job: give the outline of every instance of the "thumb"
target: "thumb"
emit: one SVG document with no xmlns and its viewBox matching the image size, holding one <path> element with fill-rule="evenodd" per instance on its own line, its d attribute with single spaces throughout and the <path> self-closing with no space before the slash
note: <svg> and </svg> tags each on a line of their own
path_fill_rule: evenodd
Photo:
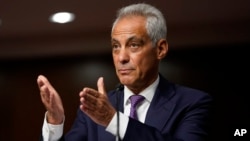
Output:
<svg viewBox="0 0 250 141">
<path fill-rule="evenodd" d="M 105 85 L 104 86 L 104 81 L 103 77 L 100 77 L 97 82 L 98 91 L 102 94 L 106 94 Z"/>
</svg>

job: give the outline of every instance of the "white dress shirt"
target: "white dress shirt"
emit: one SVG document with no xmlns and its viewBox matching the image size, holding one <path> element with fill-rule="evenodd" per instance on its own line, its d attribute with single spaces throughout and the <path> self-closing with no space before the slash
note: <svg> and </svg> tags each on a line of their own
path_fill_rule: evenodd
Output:
<svg viewBox="0 0 250 141">
<path fill-rule="evenodd" d="M 47 118 L 47 113 L 46 111 L 43 125 L 42 130 L 43 141 L 58 141 L 61 137 L 63 133 L 64 120 L 62 124 L 58 125 L 49 124 L 47 121 L 46 116 Z"/>
<path fill-rule="evenodd" d="M 148 87 L 138 94 L 141 95 L 145 97 L 144 101 L 139 104 L 141 105 L 138 105 L 137 110 L 138 120 L 143 123 L 145 122 L 146 115 L 151 102 L 155 93 L 157 87 L 159 83 L 159 75 L 156 80 Z M 120 112 L 119 113 L 120 120 L 119 125 L 120 126 L 119 133 L 121 139 L 123 139 L 125 135 L 128 124 L 129 119 L 130 111 L 131 104 L 129 98 L 129 97 L 134 94 L 125 86 L 124 89 L 124 113 Z M 59 125 L 54 125 L 47 123 L 47 121 L 45 117 L 44 121 L 42 133 L 44 141 L 57 141 L 62 136 L 63 132 L 63 127 L 64 123 L 63 123 Z M 107 127 L 106 130 L 107 131 L 116 136 L 117 134 L 117 115 L 116 113 Z"/>
</svg>

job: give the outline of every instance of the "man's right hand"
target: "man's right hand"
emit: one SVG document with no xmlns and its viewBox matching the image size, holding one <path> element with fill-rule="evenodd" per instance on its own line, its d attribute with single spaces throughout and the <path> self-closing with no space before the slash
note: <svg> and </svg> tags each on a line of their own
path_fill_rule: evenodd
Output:
<svg viewBox="0 0 250 141">
<path fill-rule="evenodd" d="M 60 124 L 63 122 L 64 118 L 64 110 L 62 102 L 60 97 L 56 90 L 53 87 L 45 76 L 41 75 L 39 75 L 37 79 L 37 83 L 40 91 L 41 99 L 44 105 L 47 110 L 47 121 L 48 123 L 56 125 L 56 124 Z"/>
</svg>

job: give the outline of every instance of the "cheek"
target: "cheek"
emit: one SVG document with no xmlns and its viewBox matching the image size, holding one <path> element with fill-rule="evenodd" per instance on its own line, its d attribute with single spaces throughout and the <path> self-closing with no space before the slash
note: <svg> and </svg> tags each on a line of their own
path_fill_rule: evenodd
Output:
<svg viewBox="0 0 250 141">
<path fill-rule="evenodd" d="M 141 75 L 147 75 L 147 73 L 151 73 L 152 69 L 154 69 L 157 65 L 157 60 L 156 55 L 155 57 L 152 53 L 150 54 L 146 54 L 142 56 L 144 57 L 134 59 L 134 64 L 136 64 L 138 73 L 141 73 Z"/>
<path fill-rule="evenodd" d="M 144 60 L 140 61 L 140 62 L 137 67 L 139 75 L 146 75 L 147 71 L 148 72 L 150 65 L 147 60 Z"/>
<path fill-rule="evenodd" d="M 132 66 L 133 65 L 136 69 L 136 75 L 139 75 L 140 76 L 144 74 L 149 64 L 148 65 L 148 60 L 144 57 L 140 57 L 139 55 L 135 55 L 133 58 L 132 57 L 130 62 Z"/>
<path fill-rule="evenodd" d="M 155 57 L 151 54 L 139 54 L 141 55 L 136 55 L 131 58 L 131 63 L 136 66 L 139 71 L 144 71 L 148 69 L 146 68 L 149 68 L 153 65 L 155 64 Z"/>
<path fill-rule="evenodd" d="M 117 58 L 114 54 L 113 56 L 113 63 L 116 68 L 118 62 L 117 59 Z"/>
</svg>

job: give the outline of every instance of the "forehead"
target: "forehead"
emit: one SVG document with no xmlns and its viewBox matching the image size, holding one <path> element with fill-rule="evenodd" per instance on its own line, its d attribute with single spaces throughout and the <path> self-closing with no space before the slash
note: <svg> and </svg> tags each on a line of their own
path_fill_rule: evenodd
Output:
<svg viewBox="0 0 250 141">
<path fill-rule="evenodd" d="M 113 30 L 111 34 L 112 38 L 113 38 L 118 35 L 129 34 L 139 34 L 137 35 L 143 34 L 143 35 L 147 34 L 146 29 L 146 18 L 141 16 L 127 16 L 118 20 L 114 26 Z"/>
</svg>

